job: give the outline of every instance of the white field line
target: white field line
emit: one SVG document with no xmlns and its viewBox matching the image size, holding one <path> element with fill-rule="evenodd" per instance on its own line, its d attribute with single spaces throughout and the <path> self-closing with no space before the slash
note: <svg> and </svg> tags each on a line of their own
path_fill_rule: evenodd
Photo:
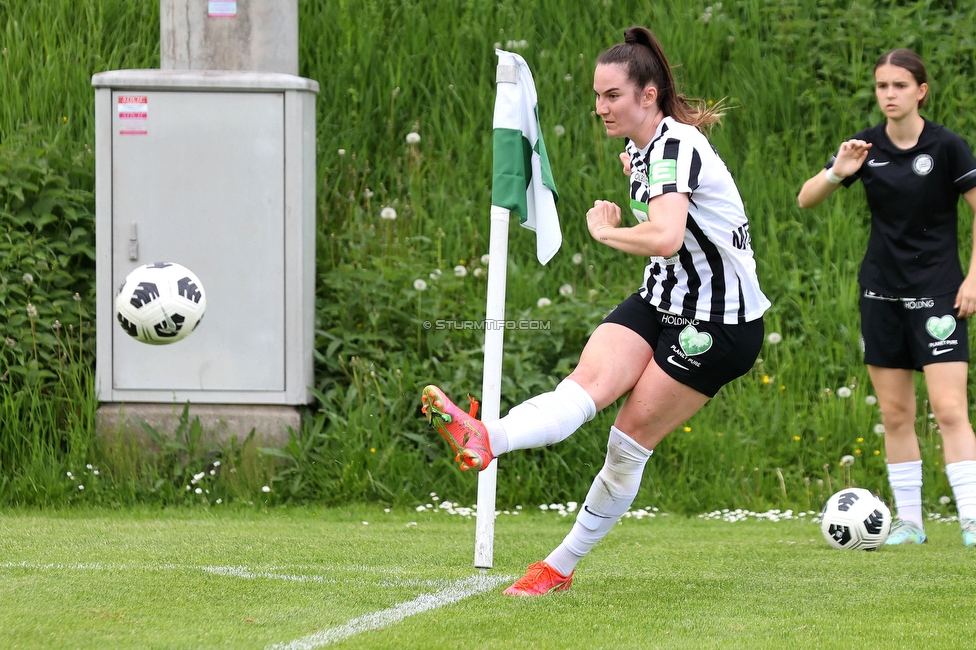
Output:
<svg viewBox="0 0 976 650">
<path fill-rule="evenodd" d="M 295 575 L 253 571 L 246 567 L 236 566 L 189 566 L 172 564 L 140 566 L 132 565 L 124 565 L 108 566 L 97 563 L 90 564 L 78 563 L 65 564 L 57 563 L 44 564 L 23 562 L 13 563 L 0 563 L 0 568 L 21 568 L 37 570 L 102 570 L 109 571 L 146 570 L 151 571 L 166 570 L 202 571 L 216 575 L 246 579 L 267 579 L 300 582 L 312 582 L 329 583 L 338 581 L 318 575 Z"/>
<path fill-rule="evenodd" d="M 516 576 L 498 576 L 476 575 L 459 581 L 432 594 L 423 594 L 411 601 L 398 604 L 390 608 L 371 613 L 351 620 L 343 625 L 314 633 L 287 643 L 281 643 L 268 646 L 268 650 L 313 650 L 351 637 L 361 633 L 382 628 L 411 616 L 457 602 L 493 588 L 505 582 L 514 580 Z"/>
</svg>

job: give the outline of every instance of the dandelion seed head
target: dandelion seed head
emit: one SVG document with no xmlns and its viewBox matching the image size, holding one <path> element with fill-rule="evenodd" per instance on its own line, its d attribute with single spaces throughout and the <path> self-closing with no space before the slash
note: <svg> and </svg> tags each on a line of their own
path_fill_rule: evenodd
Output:
<svg viewBox="0 0 976 650">
<path fill-rule="evenodd" d="M 782 341 L 782 337 L 780 333 L 776 332 L 771 332 L 767 337 L 767 342 L 774 345 L 778 344 Z"/>
<path fill-rule="evenodd" d="M 467 275 L 467 268 L 462 265 L 456 265 L 453 270 L 456 277 L 462 278 Z"/>
<path fill-rule="evenodd" d="M 948 496 L 944 495 L 939 498 L 939 503 L 943 505 L 947 505 L 951 502 L 951 498 Z"/>
<path fill-rule="evenodd" d="M 485 254 L 480 257 L 480 260 L 481 264 L 487 266 L 489 263 L 490 258 L 489 254 Z"/>
<path fill-rule="evenodd" d="M 84 490 L 85 488 L 85 486 L 80 484 L 79 486 L 78 484 L 78 489 L 80 490 Z"/>
<path fill-rule="evenodd" d="M 536 304 L 538 308 L 545 308 L 551 305 L 551 299 L 544 297 L 538 299 Z"/>
<path fill-rule="evenodd" d="M 573 79 L 572 75 L 567 73 L 563 78 L 565 82 L 571 82 Z"/>
<path fill-rule="evenodd" d="M 392 221 L 397 218 L 397 212 L 393 207 L 387 206 L 381 210 L 380 215 L 381 219 Z"/>
<path fill-rule="evenodd" d="M 421 292 L 427 290 L 427 283 L 422 279 L 416 279 L 413 284 L 414 289 Z"/>
<path fill-rule="evenodd" d="M 405 139 L 407 143 L 412 145 L 420 143 L 421 137 L 419 133 L 411 132 L 406 135 Z"/>
<path fill-rule="evenodd" d="M 838 397 L 843 398 L 847 398 L 851 396 L 852 392 L 850 388 L 846 386 L 842 386 L 837 389 L 836 393 Z"/>
<path fill-rule="evenodd" d="M 884 434 L 885 432 L 885 428 L 884 424 L 879 423 L 874 426 L 873 430 L 875 434 L 880 435 Z"/>
<path fill-rule="evenodd" d="M 346 155 L 346 151 L 344 148 L 340 148 L 337 153 L 340 157 L 344 157 Z"/>
<path fill-rule="evenodd" d="M 271 490 L 272 489 L 268 486 L 264 486 L 261 488 L 263 493 L 269 493 Z"/>
<path fill-rule="evenodd" d="M 554 128 L 554 132 L 557 137 L 561 137 L 561 136 L 565 135 L 565 128 L 562 124 L 557 124 Z"/>
<path fill-rule="evenodd" d="M 574 265 L 579 265 L 583 262 L 583 257 L 581 253 L 575 253 L 572 257 L 572 261 Z"/>
<path fill-rule="evenodd" d="M 484 273 L 484 269 L 480 267 L 474 269 L 473 274 L 476 277 L 481 277 Z"/>
<path fill-rule="evenodd" d="M 571 284 L 563 284 L 558 290 L 560 295 L 565 296 L 571 295 L 575 292 Z"/>
<path fill-rule="evenodd" d="M 873 395 L 869 395 L 865 397 L 865 403 L 868 405 L 876 405 L 877 403 L 877 397 Z"/>
<path fill-rule="evenodd" d="M 852 455 L 846 455 L 841 457 L 840 464 L 844 466 L 849 466 L 853 465 L 855 461 L 855 457 Z"/>
<path fill-rule="evenodd" d="M 34 280 L 32 274 L 28 273 L 24 273 L 22 277 L 22 279 L 25 284 L 29 286 L 34 283 L 33 282 Z"/>
</svg>

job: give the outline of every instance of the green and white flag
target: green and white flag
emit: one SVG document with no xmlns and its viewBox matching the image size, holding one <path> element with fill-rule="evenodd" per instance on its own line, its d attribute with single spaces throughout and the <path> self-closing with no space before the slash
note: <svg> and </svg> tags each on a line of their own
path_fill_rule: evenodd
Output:
<svg viewBox="0 0 976 650">
<path fill-rule="evenodd" d="M 537 232 L 537 256 L 541 264 L 546 264 L 559 249 L 562 240 L 556 207 L 557 194 L 538 118 L 537 95 L 531 71 L 522 57 L 517 54 L 496 49 L 498 58 L 496 97 L 493 120 L 493 168 L 492 205 L 506 209 L 519 216 L 521 226 Z"/>
</svg>

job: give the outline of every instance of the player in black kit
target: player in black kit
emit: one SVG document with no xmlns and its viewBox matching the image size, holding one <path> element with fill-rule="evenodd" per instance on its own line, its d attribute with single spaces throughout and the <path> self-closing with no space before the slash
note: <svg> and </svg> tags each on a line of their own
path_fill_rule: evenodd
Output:
<svg viewBox="0 0 976 650">
<path fill-rule="evenodd" d="M 923 370 L 931 406 L 942 435 L 947 475 L 955 496 L 965 546 L 976 546 L 976 439 L 968 415 L 967 386 L 969 356 L 967 318 L 976 312 L 976 265 L 971 261 L 968 275 L 964 275 L 959 261 L 958 202 L 961 194 L 976 213 L 976 159 L 965 140 L 945 127 L 923 118 L 919 113 L 928 98 L 927 72 L 919 56 L 908 49 L 895 49 L 881 56 L 875 68 L 875 91 L 885 122 L 856 134 L 841 146 L 822 171 L 805 183 L 797 197 L 801 208 L 818 206 L 842 184 L 847 188 L 861 179 L 872 218 L 867 250 L 859 270 L 861 326 L 865 360 L 882 410 L 889 478 L 898 515 L 886 544 L 917 544 L 926 541 L 922 515 L 922 460 L 915 432 L 916 401 L 913 371 Z"/>
</svg>

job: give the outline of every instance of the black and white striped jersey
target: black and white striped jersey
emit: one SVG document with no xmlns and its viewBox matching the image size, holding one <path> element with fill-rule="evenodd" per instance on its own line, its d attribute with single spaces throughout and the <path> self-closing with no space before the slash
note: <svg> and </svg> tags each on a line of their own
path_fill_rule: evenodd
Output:
<svg viewBox="0 0 976 650">
<path fill-rule="evenodd" d="M 856 173 L 844 179 L 843 184 L 848 187 L 860 179 L 864 186 L 871 215 L 871 229 L 866 253 L 857 278 L 863 287 L 879 294 L 903 298 L 931 297 L 957 292 L 964 278 L 959 257 L 958 226 L 958 205 L 960 195 L 976 187 L 976 158 L 963 138 L 940 124 L 926 120 L 916 146 L 906 150 L 897 148 L 886 135 L 884 123 L 857 133 L 852 137 L 872 143 L 865 161 Z M 827 169 L 833 165 L 836 154 L 826 164 Z"/>
<path fill-rule="evenodd" d="M 757 320 L 770 305 L 759 285 L 749 231 L 749 226 L 737 188 L 727 167 L 702 133 L 695 127 L 680 123 L 669 116 L 662 120 L 652 140 L 643 151 L 628 140 L 625 147 L 631 158 L 631 208 L 639 221 L 647 220 L 648 204 L 655 197 L 672 191 L 689 194 L 690 203 L 683 245 L 677 254 L 669 258 L 651 257 L 645 269 L 640 296 L 662 311 L 704 321 L 733 324 Z"/>
</svg>

